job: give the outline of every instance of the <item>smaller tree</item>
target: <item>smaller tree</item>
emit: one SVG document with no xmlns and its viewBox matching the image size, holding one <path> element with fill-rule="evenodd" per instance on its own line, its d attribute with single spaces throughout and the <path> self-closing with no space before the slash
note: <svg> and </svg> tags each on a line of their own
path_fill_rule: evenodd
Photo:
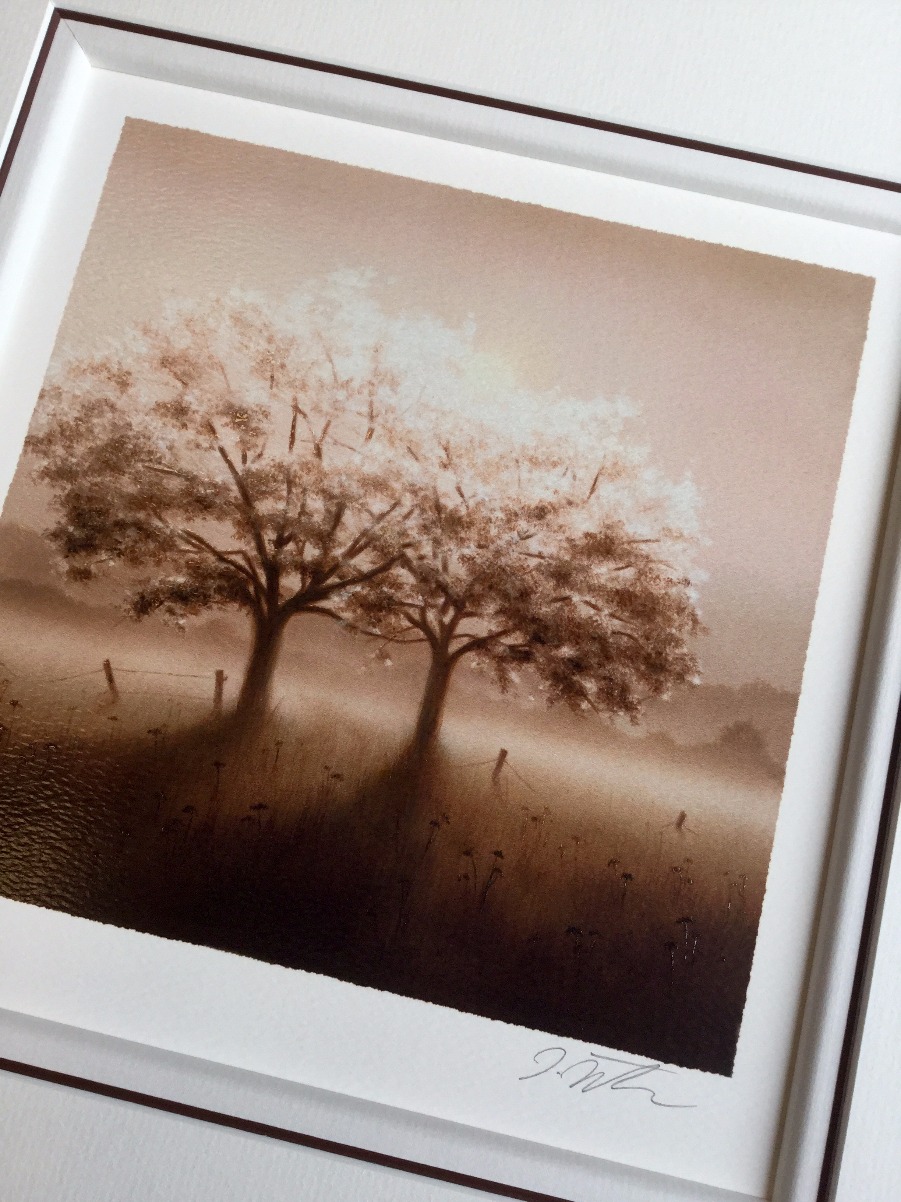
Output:
<svg viewBox="0 0 901 1202">
<path fill-rule="evenodd" d="M 390 570 L 348 601 L 347 611 L 353 627 L 391 643 L 425 643 L 429 651 L 429 667 L 411 745 L 413 764 L 425 763 L 439 734 L 449 683 L 458 665 L 467 658 L 491 671 L 501 691 L 507 691 L 523 670 L 532 673 L 549 704 L 563 703 L 574 709 L 637 718 L 645 699 L 663 695 L 676 684 L 696 679 L 698 665 L 690 644 L 701 629 L 691 581 L 673 562 L 684 558 L 691 538 L 668 522 L 684 496 L 611 446 L 591 471 L 576 446 L 530 439 L 530 448 L 511 448 L 484 432 L 441 438 L 430 456 L 427 436 L 407 448 L 411 458 L 431 464 L 412 486 L 406 547 Z"/>
</svg>

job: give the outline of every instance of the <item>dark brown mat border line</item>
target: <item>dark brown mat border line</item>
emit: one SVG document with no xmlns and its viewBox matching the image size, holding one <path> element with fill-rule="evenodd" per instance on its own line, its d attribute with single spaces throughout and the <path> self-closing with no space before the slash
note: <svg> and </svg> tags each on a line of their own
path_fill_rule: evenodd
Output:
<svg viewBox="0 0 901 1202">
<path fill-rule="evenodd" d="M 856 173 L 504 99 L 224 41 L 68 9 L 53 8 L 0 168 L 0 192 L 5 188 L 60 22 L 70 21 L 280 64 L 532 117 L 866 187 L 901 194 L 901 182 Z M 0 1057 L 0 1070 L 228 1128 L 254 1134 L 522 1202 L 566 1202 L 561 1198 L 488 1180 L 234 1116 Z M 893 794 L 901 771 L 901 712 L 899 708 L 881 816 L 877 844 L 829 1132 L 817 1202 L 828 1202 L 836 1180 L 847 1104 L 851 1092 L 859 1032 L 866 997 L 870 965 L 877 938 L 879 910 L 894 820 Z"/>
<path fill-rule="evenodd" d="M 833 1106 L 827 1136 L 817 1202 L 830 1202 L 837 1182 L 848 1114 L 853 1088 L 873 961 L 878 939 L 883 897 L 898 816 L 894 802 L 901 774 L 901 704 L 899 704 L 889 762 L 860 943 L 852 986 L 848 1015 L 840 1056 Z"/>
<path fill-rule="evenodd" d="M 113 18 L 97 16 L 70 9 L 55 9 L 48 32 L 50 38 L 61 19 L 243 56 L 438 97 L 594 130 L 716 155 L 897 193 L 901 193 L 901 182 L 894 181 L 723 145 L 511 100 L 472 93 L 462 90 L 302 57 L 154 27 Z"/>
<path fill-rule="evenodd" d="M 17 151 L 35 99 L 37 91 L 61 18 L 60 10 L 54 9 L 51 14 L 46 31 L 37 55 L 6 150 L 0 165 L 0 194 L 5 188 L 15 155 Z"/>
<path fill-rule="evenodd" d="M 0 1070 L 36 1080 L 78 1089 L 99 1096 L 151 1108 L 166 1113 L 269 1138 L 358 1161 L 464 1187 L 519 1202 L 567 1202 L 560 1197 L 528 1190 L 370 1150 L 219 1112 L 0 1057 Z"/>
</svg>

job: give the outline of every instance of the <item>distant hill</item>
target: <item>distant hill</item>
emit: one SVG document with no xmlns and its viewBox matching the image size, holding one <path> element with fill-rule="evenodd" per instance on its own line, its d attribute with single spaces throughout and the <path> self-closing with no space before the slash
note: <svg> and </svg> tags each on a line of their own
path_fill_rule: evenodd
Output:
<svg viewBox="0 0 901 1202">
<path fill-rule="evenodd" d="M 33 584 L 60 587 L 61 577 L 51 547 L 45 538 L 35 531 L 15 523 L 0 522 L 0 579 L 28 581 Z"/>
<path fill-rule="evenodd" d="M 740 722 L 753 724 L 763 736 L 769 756 L 781 767 L 787 759 L 799 694 L 777 688 L 763 681 L 756 681 L 735 687 L 705 684 L 676 691 L 669 700 L 649 704 L 641 726 L 649 733 L 666 735 L 682 744 L 715 743 L 724 728 Z"/>
<path fill-rule="evenodd" d="M 52 620 L 78 620 L 93 625 L 109 622 L 111 608 L 104 597 L 98 597 L 92 591 L 68 589 L 57 558 L 45 538 L 33 530 L 14 523 L 0 522 L 0 608 L 9 612 L 26 611 L 32 616 Z"/>
<path fill-rule="evenodd" d="M 26 609 L 30 614 L 46 618 L 91 620 L 97 613 L 97 607 L 88 605 L 72 597 L 56 585 L 35 582 L 25 579 L 0 579 L 0 608 L 12 611 Z M 104 614 L 109 611 L 105 610 L 99 611 Z"/>
</svg>

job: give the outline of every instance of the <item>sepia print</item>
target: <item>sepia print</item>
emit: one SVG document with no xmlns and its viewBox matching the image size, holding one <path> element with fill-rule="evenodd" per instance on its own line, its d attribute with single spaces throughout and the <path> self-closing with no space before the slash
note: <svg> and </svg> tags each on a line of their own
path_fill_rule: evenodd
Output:
<svg viewBox="0 0 901 1202">
<path fill-rule="evenodd" d="M 124 126 L 0 526 L 0 892 L 16 900 L 316 973 L 681 1066 L 731 1075 L 835 490 L 867 326 L 873 281 L 861 276 L 129 119 Z"/>
</svg>

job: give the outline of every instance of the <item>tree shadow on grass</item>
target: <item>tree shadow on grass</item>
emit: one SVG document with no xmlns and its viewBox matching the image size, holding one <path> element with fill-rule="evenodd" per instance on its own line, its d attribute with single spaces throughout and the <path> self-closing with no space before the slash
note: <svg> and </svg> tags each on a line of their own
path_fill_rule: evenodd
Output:
<svg viewBox="0 0 901 1202">
<path fill-rule="evenodd" d="M 672 899 L 652 890 L 631 899 L 624 882 L 601 897 L 601 861 L 592 909 L 573 912 L 566 866 L 515 844 L 511 818 L 490 814 L 505 846 L 492 845 L 481 832 L 494 799 L 488 788 L 465 791 L 456 768 L 438 750 L 427 763 L 411 763 L 409 749 L 360 750 L 354 764 L 337 764 L 325 734 L 292 736 L 267 724 L 246 725 L 226 719 L 170 734 L 154 727 L 135 742 L 29 752 L 3 761 L 1 884 L 7 895 L 93 919 L 313 972 L 651 1058 L 720 1073 L 731 1072 L 756 930 L 758 907 L 719 906 L 700 896 L 689 913 L 675 913 Z M 539 908 L 516 900 L 539 893 Z"/>
</svg>

